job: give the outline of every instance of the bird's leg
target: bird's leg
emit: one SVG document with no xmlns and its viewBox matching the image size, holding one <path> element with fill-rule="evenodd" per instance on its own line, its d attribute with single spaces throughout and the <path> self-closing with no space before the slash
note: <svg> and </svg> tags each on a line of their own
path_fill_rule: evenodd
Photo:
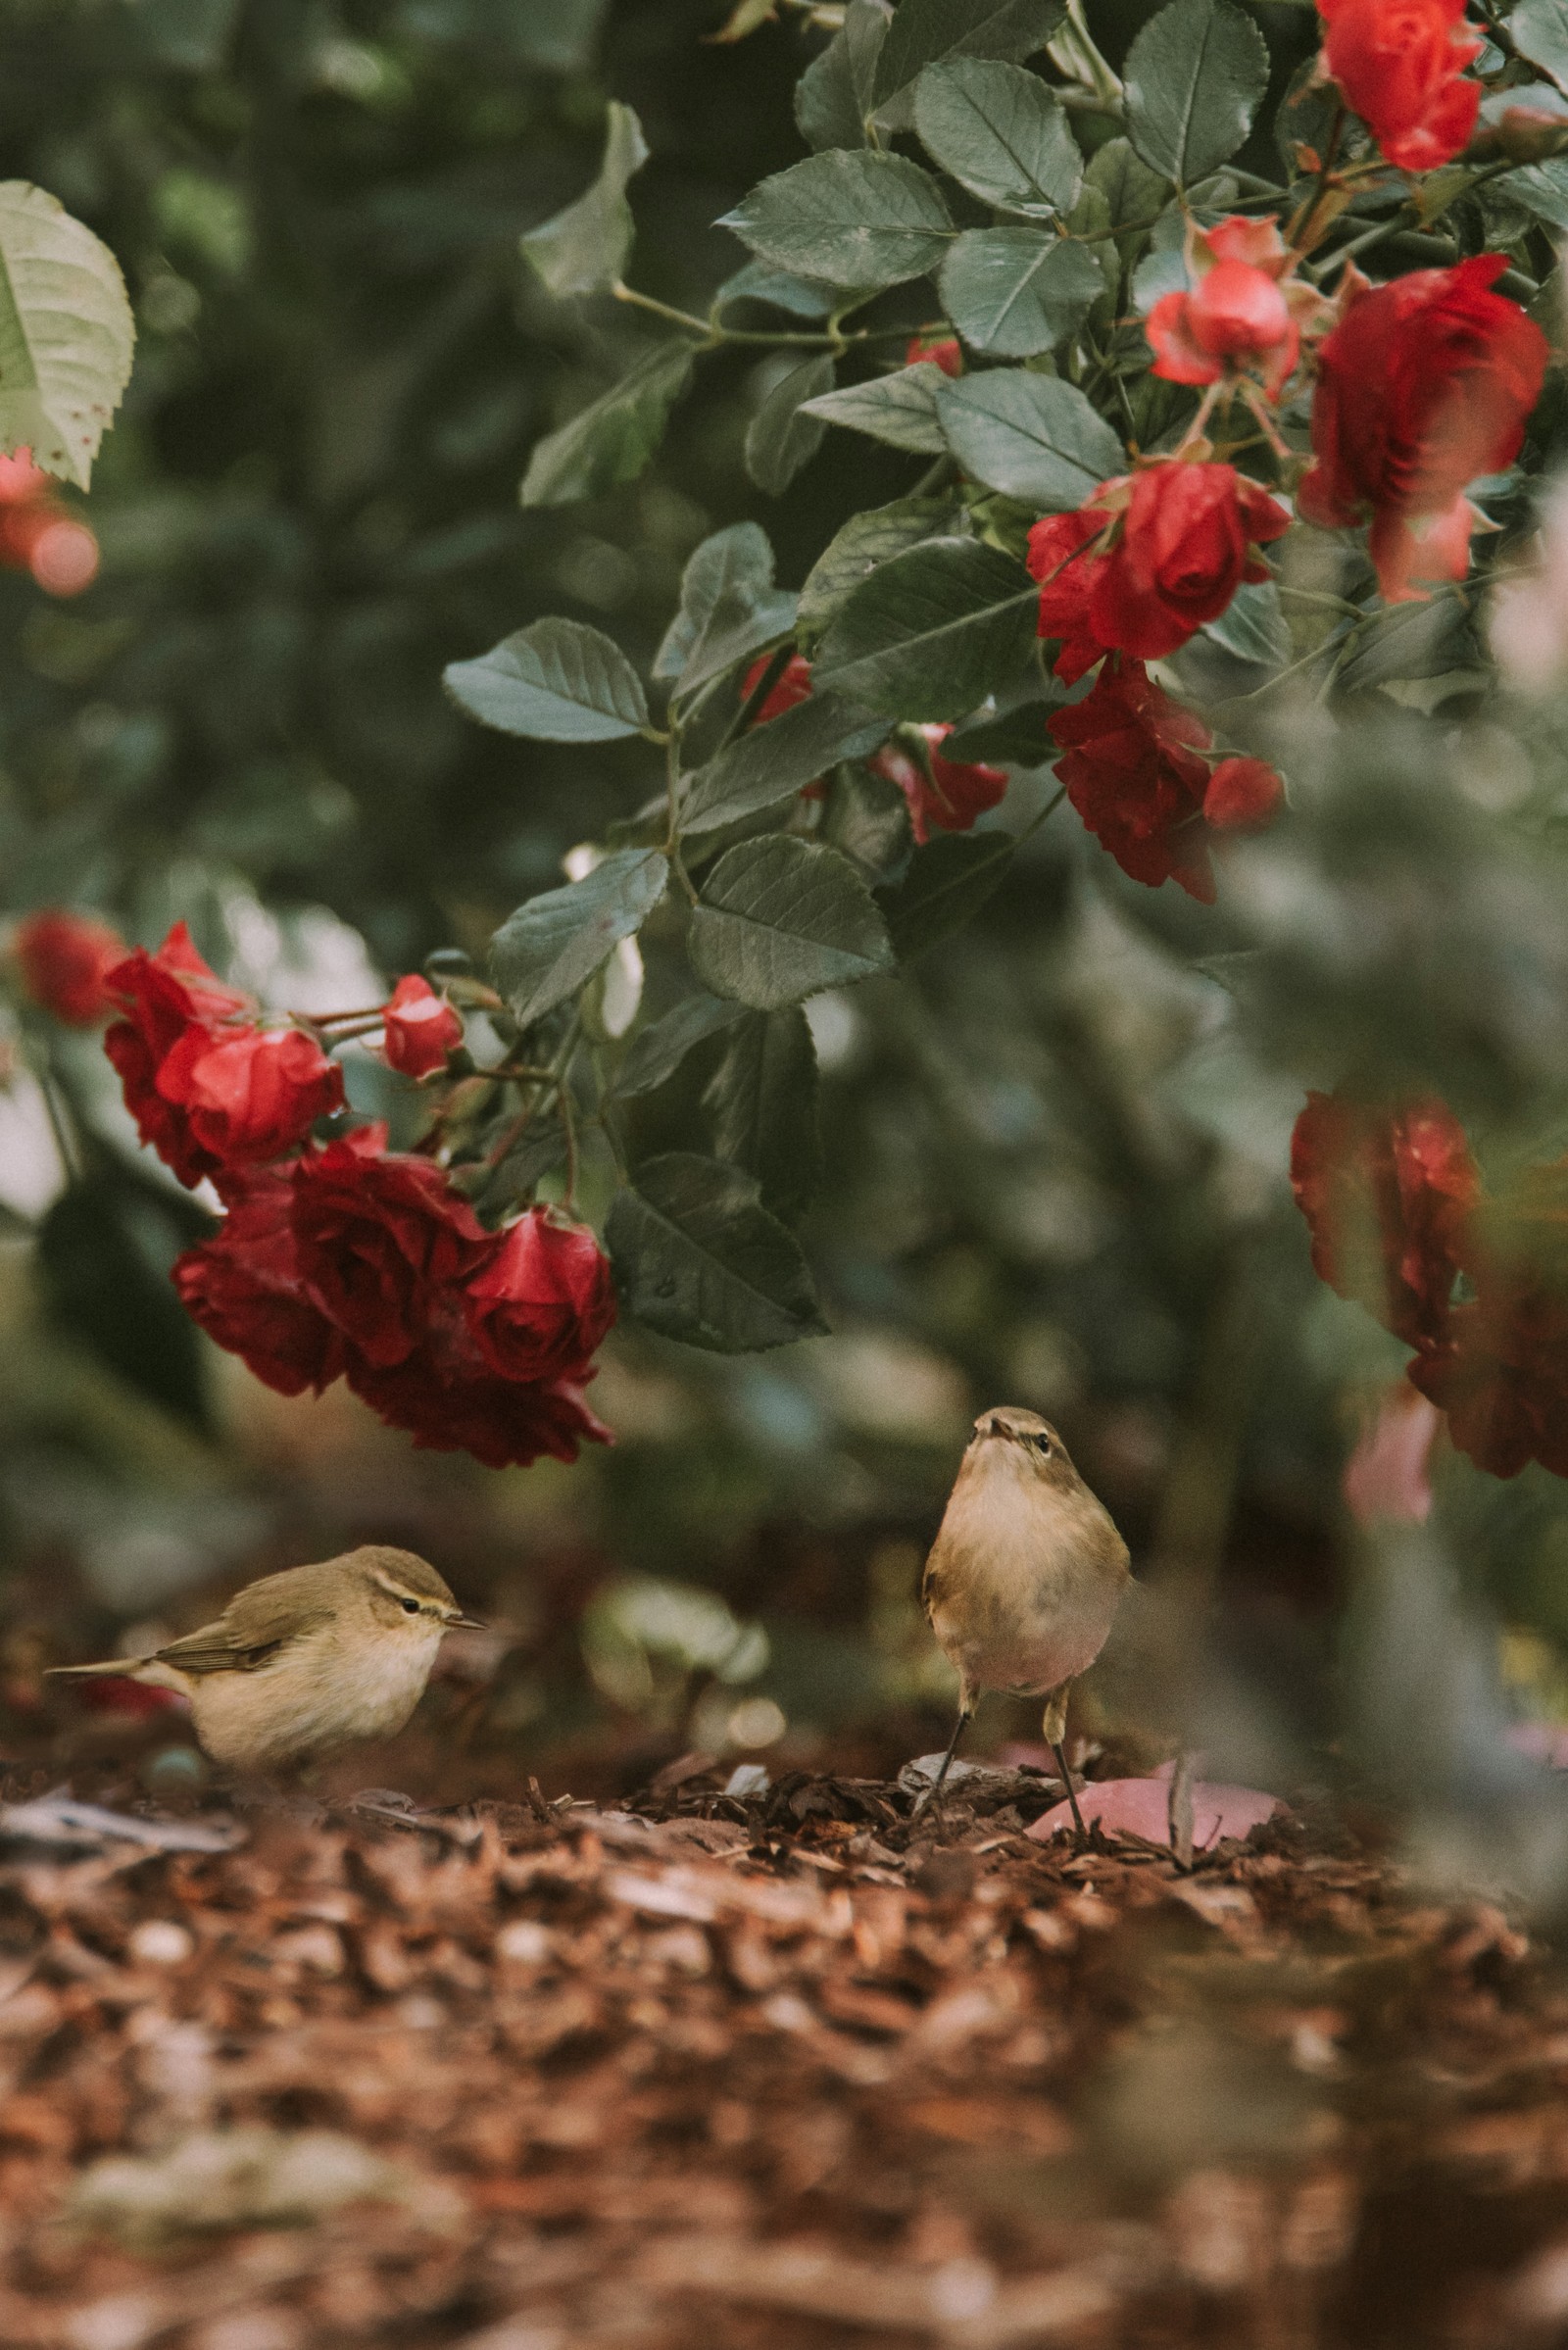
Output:
<svg viewBox="0 0 1568 2350">
<path fill-rule="evenodd" d="M 910 1815 L 911 1821 L 920 1817 L 926 1809 L 940 1794 L 963 1732 L 972 1716 L 973 1705 L 960 1706 L 954 1732 L 936 1776 L 927 1790 L 917 1798 Z"/>
<path fill-rule="evenodd" d="M 1043 1733 L 1054 1758 L 1064 1786 L 1077 1836 L 1081 1840 L 1087 1839 L 1087 1832 L 1063 1747 L 1066 1724 L 1069 1684 L 1065 1683 L 1048 1695 L 1043 1718 Z"/>
</svg>

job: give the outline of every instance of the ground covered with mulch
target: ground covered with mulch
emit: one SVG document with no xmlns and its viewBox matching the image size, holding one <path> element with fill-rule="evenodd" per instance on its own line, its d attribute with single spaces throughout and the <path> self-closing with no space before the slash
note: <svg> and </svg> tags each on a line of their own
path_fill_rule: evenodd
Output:
<svg viewBox="0 0 1568 2350">
<path fill-rule="evenodd" d="M 1168 1849 L 1098 1834 L 1086 1849 L 1026 1834 L 1056 1790 L 1029 1773 L 973 1773 L 937 1817 L 915 1823 L 896 1783 L 796 1777 L 747 1797 L 691 1764 L 623 1810 L 531 1797 L 422 1814 L 389 1796 L 341 1807 L 201 1808 L 187 1827 L 217 1849 L 165 1851 L 87 1825 L 0 1811 L 0 2340 L 14 2350 L 652 2350 L 1047 2345 L 1356 2345 L 1469 2350 L 1568 2339 L 1568 1977 L 1495 1909 L 1418 1900 L 1371 1838 L 1329 1817 L 1282 1816 L 1179 1867 Z M 13 1807 L 45 1791 L 40 1774 L 12 1772 L 0 1794 Z M 156 1835 L 155 1808 L 124 1786 L 119 1799 Z"/>
</svg>

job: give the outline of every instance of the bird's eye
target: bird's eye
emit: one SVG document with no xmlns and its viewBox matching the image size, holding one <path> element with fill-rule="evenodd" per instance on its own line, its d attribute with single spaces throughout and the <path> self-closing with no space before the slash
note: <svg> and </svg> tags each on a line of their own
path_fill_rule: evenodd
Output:
<svg viewBox="0 0 1568 2350">
<path fill-rule="evenodd" d="M 417 1614 L 419 1610 L 419 1603 L 416 1599 L 405 1597 L 402 1601 L 402 1605 L 405 1612 L 411 1614 Z"/>
<path fill-rule="evenodd" d="M 1040 1453 L 1045 1456 L 1049 1456 L 1052 1449 L 1051 1441 L 1049 1437 L 1043 1434 L 1036 1434 L 1029 1440 Z"/>
</svg>

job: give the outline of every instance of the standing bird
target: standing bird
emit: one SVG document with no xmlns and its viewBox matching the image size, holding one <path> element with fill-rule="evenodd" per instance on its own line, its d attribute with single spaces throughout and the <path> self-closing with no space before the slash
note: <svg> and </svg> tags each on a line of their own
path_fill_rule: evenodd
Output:
<svg viewBox="0 0 1568 2350">
<path fill-rule="evenodd" d="M 53 1669 L 61 1677 L 119 1678 L 172 1690 L 189 1700 L 196 1738 L 213 1762 L 242 1774 L 263 1772 L 358 1741 L 393 1735 L 407 1723 L 425 1688 L 443 1634 L 450 1628 L 483 1629 L 464 1614 L 441 1574 L 413 1552 L 387 1546 L 366 1545 L 333 1559 L 270 1574 L 239 1591 L 219 1619 L 146 1656 Z"/>
<path fill-rule="evenodd" d="M 996 1407 L 978 1416 L 924 1573 L 921 1596 L 933 1634 L 960 1676 L 958 1719 L 936 1779 L 916 1807 L 917 1813 L 939 1793 L 980 1692 L 989 1689 L 1045 1696 L 1044 1734 L 1055 1757 L 1080 1836 L 1085 1829 L 1062 1747 L 1070 1684 L 1097 1659 L 1129 1579 L 1128 1550 L 1108 1513 L 1081 1478 L 1054 1429 L 1039 1415 L 1020 1407 Z"/>
</svg>

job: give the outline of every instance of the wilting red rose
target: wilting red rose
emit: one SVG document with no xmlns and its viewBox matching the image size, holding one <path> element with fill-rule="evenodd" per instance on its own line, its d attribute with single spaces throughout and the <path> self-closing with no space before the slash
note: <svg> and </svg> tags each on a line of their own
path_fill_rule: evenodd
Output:
<svg viewBox="0 0 1568 2350">
<path fill-rule="evenodd" d="M 1273 767 L 1259 759 L 1239 757 L 1221 760 L 1212 770 L 1203 796 L 1202 812 L 1207 825 L 1214 831 L 1248 831 L 1261 828 L 1273 820 L 1283 803 L 1284 781 Z"/>
<path fill-rule="evenodd" d="M 793 655 L 753 717 L 753 724 L 764 723 L 810 697 L 812 688 L 810 664 L 801 655 Z M 763 656 L 749 667 L 743 682 L 743 697 L 748 698 L 755 692 L 767 667 L 771 656 Z"/>
<path fill-rule="evenodd" d="M 405 1363 L 425 1337 L 438 1297 L 466 1282 L 497 1246 L 436 1163 L 416 1155 L 386 1153 L 384 1127 L 372 1125 L 302 1156 L 293 1177 L 292 1219 L 302 1276 L 311 1298 L 373 1368 Z"/>
<path fill-rule="evenodd" d="M 916 335 L 909 340 L 906 350 L 905 365 L 915 365 L 923 362 L 936 365 L 949 377 L 957 377 L 964 371 L 961 344 L 956 337 L 924 337 Z"/>
<path fill-rule="evenodd" d="M 923 752 L 889 744 L 868 759 L 870 768 L 898 786 L 906 798 L 914 841 L 924 846 L 933 827 L 950 832 L 968 831 L 979 815 L 1002 802 L 1009 782 L 1005 771 L 986 764 L 948 760 L 936 748 L 952 731 L 948 725 L 930 724 L 914 729 L 924 740 Z"/>
<path fill-rule="evenodd" d="M 344 1369 L 345 1353 L 341 1336 L 308 1296 L 300 1270 L 292 1223 L 293 1187 L 282 1174 L 265 1173 L 245 1179 L 219 1233 L 176 1258 L 171 1277 L 185 1308 L 219 1345 L 241 1357 L 258 1378 L 281 1394 L 320 1393 Z"/>
<path fill-rule="evenodd" d="M 1395 1335 L 1415 1347 L 1443 1343 L 1449 1331 L 1454 1277 L 1467 1265 L 1469 1225 L 1481 1196 L 1480 1179 L 1461 1125 L 1445 1103 L 1435 1099 L 1416 1100 L 1393 1109 L 1346 1096 L 1311 1092 L 1294 1129 L 1291 1167 L 1293 1190 L 1311 1232 L 1313 1269 L 1341 1296 L 1360 1302 Z"/>
<path fill-rule="evenodd" d="M 183 1113 L 195 1146 L 224 1169 L 281 1158 L 299 1145 L 316 1119 L 344 1106 L 343 1072 L 309 1035 L 295 1028 L 267 1030 L 251 1025 L 225 1027 L 216 1032 L 193 1022 L 162 1060 L 155 1079 L 157 1094 L 176 1113 Z"/>
<path fill-rule="evenodd" d="M 579 1224 L 556 1221 L 548 1208 L 535 1205 L 500 1236 L 499 1246 L 466 1287 L 464 1305 L 468 1328 L 481 1356 L 497 1375 L 516 1382 L 578 1378 L 615 1319 L 616 1297 L 610 1264 L 591 1230 Z"/>
<path fill-rule="evenodd" d="M 108 974 L 125 959 L 125 943 L 106 923 L 62 909 L 49 907 L 24 918 L 15 935 L 14 949 L 23 984 L 33 1001 L 67 1025 L 92 1027 L 116 1009 L 115 999 L 107 984 Z"/>
<path fill-rule="evenodd" d="M 1322 64 L 1351 109 L 1367 123 L 1384 155 L 1399 169 L 1426 172 L 1449 161 L 1465 147 L 1475 126 L 1481 96 L 1480 85 L 1462 77 L 1483 47 L 1482 39 L 1463 24 L 1465 0 L 1317 0 L 1326 30 Z"/>
<path fill-rule="evenodd" d="M 482 1358 L 462 1324 L 446 1316 L 417 1351 L 396 1366 L 380 1367 L 351 1358 L 347 1383 L 382 1419 L 412 1435 L 416 1448 L 466 1451 L 489 1467 L 525 1466 L 545 1453 L 570 1463 L 582 1442 L 612 1443 L 612 1433 L 587 1408 L 579 1385 L 564 1380 L 528 1383 L 499 1377 Z"/>
<path fill-rule="evenodd" d="M 1208 833 L 1200 812 L 1210 765 L 1196 753 L 1210 746 L 1210 733 L 1197 717 L 1166 696 L 1137 661 L 1105 662 L 1091 693 L 1081 702 L 1053 713 L 1049 730 L 1065 752 L 1055 768 L 1081 820 L 1131 877 L 1153 887 L 1172 877 L 1194 897 L 1207 904 L 1214 898 Z"/>
<path fill-rule="evenodd" d="M 223 1025 L 251 1008 L 246 998 L 220 983 L 196 950 L 184 922 L 174 925 L 155 955 L 138 948 L 106 974 L 106 988 L 127 1016 L 109 1027 L 103 1048 L 121 1077 L 124 1098 L 143 1141 L 153 1147 L 186 1185 L 219 1171 L 222 1161 L 195 1139 L 185 1113 L 159 1094 L 156 1081 L 164 1060 L 188 1030 L 197 1025 L 215 1038 Z"/>
<path fill-rule="evenodd" d="M 1542 332 L 1517 305 L 1490 289 L 1507 264 L 1504 256 L 1487 254 L 1448 269 L 1412 272 L 1378 288 L 1353 289 L 1341 323 L 1321 346 L 1312 416 L 1313 465 L 1299 485 L 1298 508 L 1307 519 L 1332 529 L 1371 518 L 1370 551 L 1386 600 L 1406 600 L 1420 592 L 1412 583 L 1464 576 L 1473 514 L 1462 494 L 1469 481 L 1512 464 L 1542 387 L 1549 348 Z"/>
<path fill-rule="evenodd" d="M 1104 545 L 1086 532 L 1075 556 L 1059 515 L 1036 524 L 1030 532 L 1029 568 L 1043 584 L 1040 634 L 1065 636 L 1057 674 L 1082 675 L 1090 640 L 1147 661 L 1175 651 L 1207 621 L 1223 613 L 1241 583 L 1269 576 L 1253 549 L 1288 530 L 1291 517 L 1260 486 L 1228 465 L 1164 459 L 1124 479 L 1103 483 L 1073 521 L 1082 528 L 1091 519 L 1106 534 Z"/>
<path fill-rule="evenodd" d="M 389 1066 L 412 1078 L 420 1078 L 445 1066 L 449 1053 L 463 1042 L 464 1030 L 460 1014 L 419 976 L 415 974 L 400 978 L 385 1009 L 384 1052 Z"/>
</svg>

